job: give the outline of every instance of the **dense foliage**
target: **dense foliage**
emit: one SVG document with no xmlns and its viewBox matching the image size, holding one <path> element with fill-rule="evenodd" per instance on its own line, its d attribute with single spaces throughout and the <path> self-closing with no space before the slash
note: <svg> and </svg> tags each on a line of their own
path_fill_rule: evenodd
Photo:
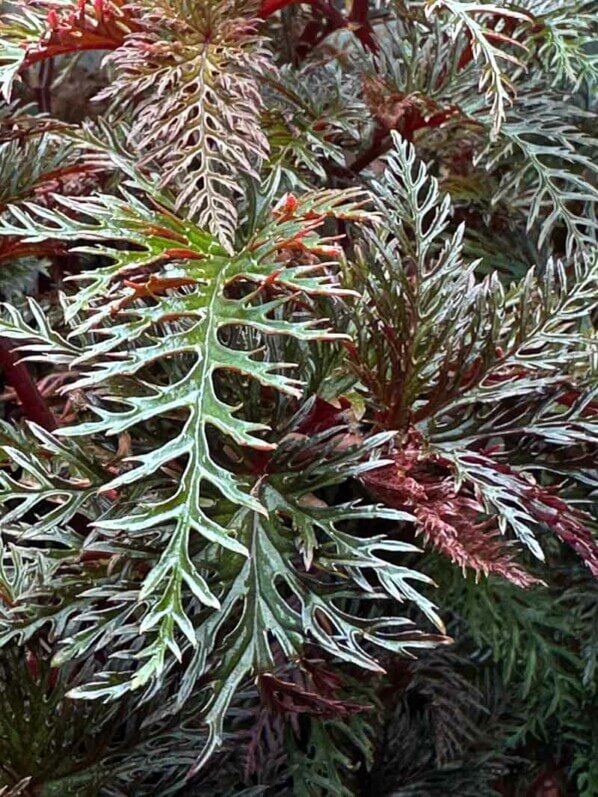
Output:
<svg viewBox="0 0 598 797">
<path fill-rule="evenodd" d="M 0 793 L 6 797 L 205 795 L 432 797 L 444 795 L 598 795 L 598 542 L 596 537 L 598 357 L 594 327 L 598 288 L 594 120 L 598 64 L 592 45 L 598 17 L 591 1 L 533 0 L 496 5 L 458 0 L 304 0 L 15 0 L 0 3 L 0 361 L 3 384 L 0 444 Z"/>
</svg>

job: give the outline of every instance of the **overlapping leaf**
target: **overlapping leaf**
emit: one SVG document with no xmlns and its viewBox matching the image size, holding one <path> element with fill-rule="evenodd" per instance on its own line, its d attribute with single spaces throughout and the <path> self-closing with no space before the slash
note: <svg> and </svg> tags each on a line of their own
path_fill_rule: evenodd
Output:
<svg viewBox="0 0 598 797">
<path fill-rule="evenodd" d="M 316 232 L 327 216 L 361 217 L 359 193 L 324 192 L 285 202 L 237 255 L 229 256 L 211 236 L 164 210 L 152 210 L 130 195 L 122 200 L 107 196 L 80 200 L 63 200 L 66 212 L 30 205 L 13 208 L 1 231 L 31 241 L 48 237 L 69 241 L 85 239 L 108 242 L 88 250 L 114 261 L 84 276 L 86 282 L 65 310 L 76 334 L 91 336 L 90 345 L 70 365 L 86 372 L 69 388 L 88 392 L 101 390 L 102 400 L 93 409 L 98 418 L 60 430 L 63 436 L 116 435 L 142 427 L 158 417 L 175 419 L 172 436 L 133 457 L 134 464 L 102 487 L 104 493 L 143 483 L 175 462 L 183 467 L 170 494 L 149 492 L 137 511 L 97 521 L 107 534 L 125 525 L 130 536 L 159 533 L 164 544 L 160 558 L 146 579 L 139 597 L 152 607 L 142 626 L 148 632 L 158 625 L 163 639 L 178 654 L 175 629 L 182 631 L 192 645 L 197 644 L 193 628 L 182 606 L 183 586 L 204 604 L 218 608 L 219 601 L 188 554 L 192 534 L 246 556 L 249 552 L 234 529 L 218 523 L 210 509 L 216 495 L 255 513 L 265 509 L 250 491 L 251 481 L 235 475 L 212 455 L 209 438 L 212 429 L 241 446 L 266 451 L 273 447 L 264 437 L 265 425 L 242 418 L 218 395 L 214 376 L 225 369 L 258 381 L 262 388 L 300 396 L 299 382 L 279 372 L 289 364 L 271 361 L 247 338 L 226 339 L 227 330 L 251 330 L 258 335 L 290 335 L 307 341 L 330 337 L 325 327 L 306 318 L 283 315 L 282 309 L 298 293 L 334 294 L 336 290 L 325 265 L 313 259 L 333 252 Z M 150 385 L 141 378 L 151 369 L 174 362 L 178 365 L 164 384 Z M 31 328 L 10 322 L 5 329 L 13 339 L 31 339 Z M 124 380 L 134 387 L 124 396 L 118 386 Z M 286 251 L 296 254 L 296 265 L 283 259 Z M 126 405 L 122 412 L 105 406 L 107 402 Z M 268 285 L 272 296 L 263 299 L 263 286 Z M 300 263 L 306 253 L 312 260 L 307 266 Z M 28 345 L 39 352 L 39 339 Z M 95 332 L 103 322 L 102 335 Z"/>
<path fill-rule="evenodd" d="M 125 100 L 135 100 L 131 140 L 142 155 L 141 162 L 160 167 L 163 184 L 176 189 L 178 208 L 185 207 L 200 226 L 211 231 L 227 248 L 231 249 L 237 218 L 235 198 L 240 176 L 254 174 L 267 155 L 267 141 L 258 121 L 262 102 L 257 79 L 267 69 L 269 60 L 262 40 L 256 30 L 257 4 L 251 0 L 229 0 L 193 2 L 186 0 L 165 0 L 159 3 L 138 3 L 140 27 L 111 58 L 117 70 L 117 79 L 104 94 L 117 97 L 119 105 Z"/>
<path fill-rule="evenodd" d="M 383 481 L 392 506 L 414 508 L 431 489 L 448 501 L 426 532 L 459 534 L 449 507 L 468 496 L 459 495 L 461 481 L 467 482 L 489 517 L 496 516 L 500 529 L 510 528 L 537 557 L 544 557 L 535 534 L 546 525 L 582 555 L 592 572 L 597 573 L 598 547 L 588 526 L 589 517 L 533 482 L 530 476 L 508 465 L 508 452 L 528 435 L 547 445 L 566 448 L 578 443 L 595 450 L 597 414 L 594 398 L 596 340 L 587 318 L 597 303 L 598 255 L 594 252 L 573 263 L 568 270 L 560 263 L 549 262 L 542 278 L 530 271 L 526 278 L 506 291 L 492 274 L 478 282 L 472 273 L 475 265 L 462 262 L 460 231 L 448 236 L 451 207 L 409 145 L 397 138 L 383 181 L 376 186 L 379 212 L 388 220 L 388 234 L 372 233 L 371 269 L 354 272 L 366 292 L 359 314 L 368 321 L 355 326 L 360 345 L 354 354 L 357 372 L 377 400 L 379 422 L 402 431 L 394 476 L 385 475 Z M 481 526 L 475 542 L 469 539 L 470 565 L 479 571 L 484 542 Z M 418 470 L 429 456 L 430 447 L 440 454 L 435 487 L 433 472 L 422 468 L 423 483 L 416 482 Z M 421 450 L 408 468 L 403 461 L 415 429 Z M 489 564 L 495 557 L 494 542 L 487 538 L 487 567 L 507 567 L 508 558 Z M 454 488 L 442 467 L 448 463 L 456 470 Z M 527 579 L 515 568 L 512 579 L 524 583 Z M 487 456 L 483 447 L 493 445 L 493 456 Z M 539 459 L 534 469 L 543 469 Z"/>
</svg>

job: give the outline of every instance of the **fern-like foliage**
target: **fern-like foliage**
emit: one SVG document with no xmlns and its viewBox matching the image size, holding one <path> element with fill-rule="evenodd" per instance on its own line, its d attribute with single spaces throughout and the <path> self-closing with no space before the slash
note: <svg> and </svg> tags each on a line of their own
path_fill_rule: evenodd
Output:
<svg viewBox="0 0 598 797">
<path fill-rule="evenodd" d="M 342 71 L 335 64 L 329 64 L 323 74 L 313 75 L 310 69 L 298 73 L 289 69 L 281 69 L 276 80 L 272 78 L 267 87 L 272 99 L 265 118 L 270 150 L 269 167 L 281 169 L 291 187 L 298 185 L 312 186 L 315 178 L 326 181 L 326 171 L 322 163 L 332 163 L 342 174 L 346 160 L 346 148 L 359 144 L 361 130 L 364 126 L 364 105 L 356 90 L 356 82 L 345 84 Z"/>
<path fill-rule="evenodd" d="M 506 118 L 507 108 L 512 102 L 515 90 L 507 70 L 508 66 L 522 66 L 517 52 L 525 49 L 524 45 L 516 39 L 496 27 L 497 21 L 502 22 L 511 27 L 522 21 L 530 21 L 526 15 L 512 8 L 484 3 L 462 2 L 462 0 L 443 0 L 427 4 L 426 14 L 432 15 L 440 10 L 446 12 L 450 21 L 447 34 L 456 38 L 463 36 L 467 42 L 465 52 L 461 56 L 464 60 L 469 57 L 468 50 L 476 63 L 480 63 L 479 90 L 484 91 L 491 104 L 491 113 L 493 121 L 493 135 L 497 134 Z"/>
<path fill-rule="evenodd" d="M 23 482 L 7 476 L 5 498 L 17 503 L 5 520 L 15 523 L 38 505 L 59 500 L 58 507 L 27 532 L 32 539 L 51 538 L 77 514 L 91 514 L 96 530 L 90 540 L 64 539 L 74 551 L 89 544 L 92 558 L 132 547 L 151 567 L 137 587 L 135 604 L 124 594 L 122 607 L 104 614 L 91 603 L 77 620 L 77 603 L 30 623 L 16 611 L 14 632 L 30 634 L 45 620 L 67 622 L 72 632 L 55 661 L 68 661 L 111 637 L 117 625 L 138 616 L 143 648 L 126 642 L 118 657 L 143 662 L 128 675 L 119 666 L 71 694 L 79 698 L 113 696 L 151 684 L 170 666 L 168 654 L 182 660 L 184 650 L 194 649 L 181 694 L 188 694 L 195 680 L 210 670 L 214 694 L 205 716 L 211 733 L 206 756 L 221 739 L 223 719 L 238 686 L 252 673 L 267 671 L 276 664 L 272 644 L 287 657 L 299 657 L 308 638 L 330 656 L 379 672 L 380 666 L 366 647 L 371 643 L 396 652 L 420 643 L 417 636 L 399 630 L 405 621 L 392 617 L 366 621 L 335 604 L 347 596 L 347 581 L 370 598 L 415 599 L 435 622 L 440 623 L 432 607 L 409 583 L 417 574 L 386 561 L 385 556 L 411 547 L 382 537 L 360 540 L 336 526 L 369 517 L 402 520 L 403 514 L 348 505 L 320 511 L 302 503 L 303 495 L 331 480 L 308 470 L 294 489 L 289 479 L 262 486 L 249 466 L 248 451 L 263 457 L 275 447 L 264 425 L 239 416 L 236 408 L 219 396 L 217 385 L 225 370 L 258 382 L 261 390 L 301 397 L 298 381 L 279 372 L 290 364 L 270 358 L 257 341 L 277 334 L 305 341 L 333 339 L 333 334 L 293 307 L 297 296 L 333 296 L 339 293 L 327 264 L 313 259 L 336 253 L 317 234 L 324 218 L 361 219 L 360 194 L 321 192 L 297 200 L 289 196 L 235 256 L 229 256 L 213 237 L 163 209 L 151 209 L 132 196 L 61 200 L 64 210 L 50 210 L 28 203 L 10 208 L 2 231 L 30 243 L 45 235 L 63 241 L 87 239 L 100 243 L 84 251 L 108 258 L 113 263 L 85 274 L 83 287 L 63 309 L 73 343 L 48 331 L 37 309 L 37 331 L 14 311 L 2 330 L 32 359 L 49 357 L 78 375 L 68 388 L 88 395 L 96 417 L 60 429 L 61 439 L 125 436 L 162 419 L 172 431 L 158 446 L 146 443 L 118 466 L 118 454 L 99 469 L 82 464 L 70 442 L 60 443 L 36 429 L 54 464 L 40 471 L 25 450 L 6 445 L 4 451 L 14 467 L 21 465 Z M 236 469 L 213 454 L 214 440 L 224 435 L 241 459 Z M 301 542 L 303 565 L 294 565 L 291 529 Z M 109 577 L 95 592 L 120 602 Z M 364 580 L 361 569 L 373 572 L 380 583 L 376 589 Z M 73 481 L 52 471 L 69 462 Z M 132 561 L 127 594 L 140 576 Z M 73 599 L 78 587 L 65 576 L 64 588 Z M 305 573 L 316 557 L 321 575 Z M 356 474 L 364 450 L 360 445 L 356 453 Z M 212 650 L 220 662 L 212 672 Z M 272 641 L 255 632 L 260 626 Z M 229 644 L 219 652 L 222 636 Z M 380 445 L 376 437 L 365 448 Z M 294 262 L 283 258 L 292 251 Z"/>
<path fill-rule="evenodd" d="M 96 2 L 73 2 L 69 0 L 62 0 L 50 6 L 37 0 L 24 8 L 21 4 L 8 2 L 0 26 L 0 91 L 7 102 L 11 99 L 14 84 L 24 69 L 51 58 L 66 54 L 74 54 L 90 50 L 112 50 L 122 45 L 126 34 L 135 27 L 127 12 L 123 10 L 121 0 L 111 0 Z"/>
<path fill-rule="evenodd" d="M 592 30 L 595 25 L 595 18 L 591 3 L 581 2 L 572 8 L 565 8 L 561 3 L 550 0 L 537 2 L 533 0 L 525 5 L 535 20 L 534 36 L 538 37 L 539 47 L 537 52 L 555 83 L 576 89 L 586 81 L 589 86 L 594 85 L 598 76 L 596 56 L 592 51 Z"/>
<path fill-rule="evenodd" d="M 0 12 L 0 793 L 11 797 L 237 796 L 302 797 L 595 794 L 598 532 L 596 531 L 597 301 L 594 3 L 524 0 L 520 4 L 438 0 L 418 4 L 381 0 L 8 0 Z"/>
<path fill-rule="evenodd" d="M 473 276 L 475 265 L 462 263 L 460 229 L 443 243 L 451 209 L 448 197 L 441 198 L 436 184 L 407 143 L 398 139 L 384 181 L 378 185 L 379 209 L 386 220 L 386 231 L 374 234 L 371 255 L 364 255 L 364 267 L 355 272 L 366 297 L 357 314 L 368 321 L 355 327 L 362 344 L 354 353 L 357 374 L 378 399 L 378 423 L 404 431 L 393 465 L 366 475 L 366 483 L 393 505 L 414 508 L 423 534 L 461 565 L 468 564 L 481 572 L 502 571 L 515 582 L 526 583 L 518 568 L 510 569 L 507 551 L 492 550 L 495 542 L 482 543 L 484 533 L 510 528 L 537 557 L 544 558 L 534 531 L 546 524 L 581 554 L 593 572 L 597 572 L 597 547 L 585 517 L 508 462 L 515 435 L 529 435 L 552 445 L 595 444 L 593 392 L 583 378 L 593 359 L 596 344 L 586 318 L 596 303 L 596 257 L 574 267 L 570 278 L 561 265 L 549 264 L 543 279 L 532 274 L 506 292 L 493 275 L 477 284 Z M 555 418 L 560 421 L 557 438 L 550 431 Z M 580 399 L 568 409 L 570 391 Z M 476 527 L 475 516 L 489 519 Z M 459 525 L 467 517 L 467 531 Z M 486 550 L 486 562 L 478 547 Z M 492 445 L 492 457 L 485 452 Z"/>
<path fill-rule="evenodd" d="M 232 1 L 194 3 L 177 1 L 170 3 L 141 5 L 138 10 L 139 28 L 111 58 L 117 72 L 117 79 L 104 94 L 117 97 L 119 102 L 136 99 L 131 138 L 142 157 L 140 162 L 162 167 L 163 183 L 177 189 L 177 207 L 186 207 L 199 226 L 211 230 L 226 246 L 231 244 L 236 224 L 235 200 L 239 177 L 254 175 L 267 154 L 267 142 L 260 125 L 261 100 L 257 80 L 269 67 L 267 54 L 256 28 L 256 3 Z"/>
<path fill-rule="evenodd" d="M 593 142 L 579 127 L 568 121 L 556 120 L 553 107 L 548 113 L 544 101 L 530 93 L 502 129 L 499 141 L 478 156 L 488 171 L 500 170 L 508 161 L 513 165 L 501 180 L 492 201 L 508 203 L 512 207 L 518 206 L 527 219 L 527 230 L 537 229 L 538 248 L 542 248 L 558 223 L 564 223 L 567 231 L 567 254 L 585 243 L 593 243 L 596 239 L 596 223 L 592 209 L 598 198 L 595 186 L 595 165 L 589 155 Z M 569 112 L 560 119 L 567 119 Z"/>
<path fill-rule="evenodd" d="M 11 9 L 3 11 L 0 42 L 0 84 L 2 96 L 6 102 L 10 101 L 14 81 L 26 61 L 26 48 L 28 44 L 34 46 L 42 37 L 45 29 L 43 22 L 33 10 Z"/>
</svg>

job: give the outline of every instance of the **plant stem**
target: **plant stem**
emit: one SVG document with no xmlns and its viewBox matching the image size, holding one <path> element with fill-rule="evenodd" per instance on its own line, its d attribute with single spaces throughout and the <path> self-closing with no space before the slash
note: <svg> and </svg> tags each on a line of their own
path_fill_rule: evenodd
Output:
<svg viewBox="0 0 598 797">
<path fill-rule="evenodd" d="M 0 338 L 0 367 L 3 369 L 6 381 L 16 392 L 26 418 L 49 431 L 53 431 L 57 426 L 54 416 L 24 363 L 19 361 L 13 351 L 13 342 L 4 338 Z"/>
<path fill-rule="evenodd" d="M 351 11 L 348 17 L 350 21 L 356 23 L 360 26 L 355 32 L 356 37 L 360 40 L 364 47 L 374 53 L 378 52 L 378 45 L 373 35 L 372 29 L 369 20 L 369 15 L 368 0 L 353 0 Z"/>
<path fill-rule="evenodd" d="M 355 22 L 360 25 L 354 32 L 356 36 L 366 48 L 373 52 L 378 52 L 378 46 L 372 34 L 367 15 L 367 4 L 357 0 L 353 5 L 350 18 L 347 20 L 342 14 L 332 3 L 321 0 L 264 0 L 261 5 L 260 16 L 265 19 L 279 10 L 291 5 L 304 3 L 310 6 L 330 21 L 327 33 L 347 27 L 348 22 Z"/>
<path fill-rule="evenodd" d="M 392 140 L 389 134 L 389 130 L 386 128 L 379 127 L 374 134 L 374 139 L 370 148 L 359 156 L 349 167 L 354 174 L 358 174 L 372 162 L 386 153 L 392 147 Z"/>
</svg>

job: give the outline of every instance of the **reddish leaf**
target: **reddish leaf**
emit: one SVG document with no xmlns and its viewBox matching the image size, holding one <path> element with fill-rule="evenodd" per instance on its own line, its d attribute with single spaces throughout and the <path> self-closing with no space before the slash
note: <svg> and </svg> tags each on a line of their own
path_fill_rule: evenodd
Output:
<svg viewBox="0 0 598 797">
<path fill-rule="evenodd" d="M 418 439 L 414 436 L 403 449 L 394 455 L 392 464 L 367 472 L 362 479 L 367 488 L 379 499 L 389 506 L 411 512 L 416 517 L 416 533 L 423 536 L 424 541 L 463 569 L 470 568 L 477 574 L 496 574 L 523 588 L 539 582 L 516 562 L 512 549 L 501 535 L 495 518 L 488 518 L 482 505 L 467 486 L 457 486 L 452 470 L 440 457 L 422 452 Z"/>
<path fill-rule="evenodd" d="M 47 33 L 38 43 L 28 47 L 24 67 L 30 66 L 46 59 L 60 55 L 88 50 L 115 50 L 123 44 L 127 33 L 136 29 L 136 25 L 123 0 L 96 0 L 90 9 L 85 0 L 80 0 L 69 9 L 62 7 L 58 9 L 50 8 L 47 17 Z"/>
</svg>

